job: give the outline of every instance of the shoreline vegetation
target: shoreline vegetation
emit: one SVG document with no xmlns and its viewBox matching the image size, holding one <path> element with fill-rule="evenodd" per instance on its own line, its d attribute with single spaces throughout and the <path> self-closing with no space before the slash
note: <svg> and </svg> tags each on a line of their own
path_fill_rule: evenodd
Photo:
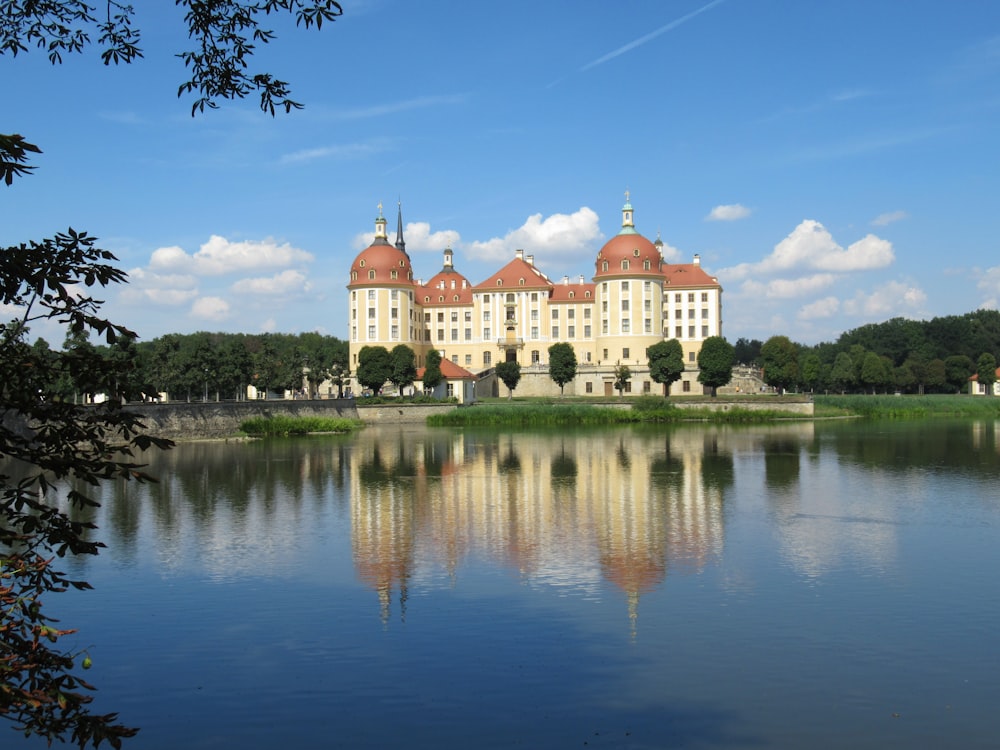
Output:
<svg viewBox="0 0 1000 750">
<path fill-rule="evenodd" d="M 321 433 L 348 433 L 361 429 L 365 424 L 360 420 L 345 418 L 323 417 L 295 417 L 279 415 L 268 417 L 257 417 L 246 420 L 240 424 L 240 431 L 252 437 L 264 437 L 298 435 Z"/>
<path fill-rule="evenodd" d="M 685 399 L 683 408 L 660 396 L 642 396 L 623 399 L 612 403 L 555 399 L 491 399 L 428 418 L 428 426 L 447 427 L 538 427 L 572 425 L 585 426 L 702 422 L 726 424 L 754 424 L 839 418 L 890 419 L 958 418 L 1000 419 L 1000 398 L 959 395 L 857 395 L 809 395 L 734 397 Z M 250 437 L 262 437 L 330 433 L 350 433 L 366 426 L 362 420 L 341 418 L 272 416 L 250 419 L 240 424 L 240 431 Z M 781 410 L 780 403 L 800 403 L 812 399 L 815 413 L 809 416 Z M 775 409 L 760 408 L 764 398 L 773 401 Z M 720 410 L 708 407 L 725 403 L 728 408 Z M 358 404 L 363 408 L 367 400 L 362 398 Z M 698 402 L 706 403 L 706 408 L 698 408 Z"/>
</svg>

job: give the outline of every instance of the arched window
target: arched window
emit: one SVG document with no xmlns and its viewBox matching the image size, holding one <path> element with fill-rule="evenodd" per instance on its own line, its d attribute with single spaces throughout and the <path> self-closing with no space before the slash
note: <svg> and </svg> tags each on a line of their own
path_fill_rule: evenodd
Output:
<svg viewBox="0 0 1000 750">
<path fill-rule="evenodd" d="M 520 286 L 524 286 L 525 281 L 524 278 L 520 278 L 519 280 L 519 284 Z"/>
<path fill-rule="evenodd" d="M 600 269 L 604 272 L 607 272 L 609 267 L 607 261 L 603 261 L 605 262 L 602 262 L 602 269 Z"/>
<path fill-rule="evenodd" d="M 652 269 L 651 268 L 651 264 L 649 259 L 645 259 L 643 265 L 643 269 L 647 271 Z"/>
<path fill-rule="evenodd" d="M 358 275 L 356 271 L 352 271 L 351 275 L 352 281 L 357 281 Z"/>
<path fill-rule="evenodd" d="M 571 298 L 571 299 L 575 297 L 575 293 L 574 291 L 570 291 L 569 294 L 569 298 Z"/>
<path fill-rule="evenodd" d="M 369 271 L 369 279 L 374 281 L 375 277 L 375 273 L 376 273 L 374 269 L 370 270 Z"/>
<path fill-rule="evenodd" d="M 361 259 L 359 263 L 359 266 L 363 268 L 363 266 L 364 268 L 366 263 L 365 259 Z"/>
<path fill-rule="evenodd" d="M 630 265 L 630 261 L 626 259 L 625 259 L 621 261 L 621 264 L 622 270 L 629 270 Z"/>
<path fill-rule="evenodd" d="M 398 274 L 396 270 L 392 270 L 390 274 L 390 275 L 393 280 L 397 279 L 398 275 Z"/>
<path fill-rule="evenodd" d="M 497 281 L 497 285 L 498 287 L 502 287 L 503 283 L 503 281 L 502 279 L 498 279 Z"/>
</svg>

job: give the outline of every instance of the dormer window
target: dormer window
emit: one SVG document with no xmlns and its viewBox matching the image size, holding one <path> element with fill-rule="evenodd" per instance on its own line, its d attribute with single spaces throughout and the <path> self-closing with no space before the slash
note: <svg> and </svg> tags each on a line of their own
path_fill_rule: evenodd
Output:
<svg viewBox="0 0 1000 750">
<path fill-rule="evenodd" d="M 634 248 L 633 250 L 633 254 L 636 258 L 640 257 L 640 252 L 639 248 Z"/>
<path fill-rule="evenodd" d="M 358 277 L 358 275 L 356 271 L 352 271 L 351 275 L 352 281 L 357 281 Z"/>
<path fill-rule="evenodd" d="M 392 270 L 390 273 L 391 279 L 395 280 L 396 279 L 397 279 L 398 274 L 396 270 Z"/>
<path fill-rule="evenodd" d="M 602 263 L 602 267 L 601 268 L 602 272 L 607 272 L 609 268 L 608 262 L 607 261 L 603 261 Z"/>
<path fill-rule="evenodd" d="M 629 270 L 630 265 L 630 261 L 626 259 L 625 259 L 621 261 L 621 264 L 622 270 Z"/>
<path fill-rule="evenodd" d="M 502 287 L 503 283 L 503 281 L 502 279 L 498 279 L 497 281 L 497 285 L 498 287 Z"/>
<path fill-rule="evenodd" d="M 375 273 L 376 273 L 374 269 L 370 270 L 369 271 L 369 280 L 374 280 L 375 278 Z"/>
<path fill-rule="evenodd" d="M 524 278 L 520 278 L 518 283 L 519 283 L 520 286 L 523 286 L 525 282 Z"/>
</svg>

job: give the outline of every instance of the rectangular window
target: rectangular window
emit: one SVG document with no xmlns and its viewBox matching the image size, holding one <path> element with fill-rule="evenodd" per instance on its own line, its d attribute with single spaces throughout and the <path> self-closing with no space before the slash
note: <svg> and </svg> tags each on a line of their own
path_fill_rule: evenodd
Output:
<svg viewBox="0 0 1000 750">
<path fill-rule="evenodd" d="M 575 319 L 575 308 L 569 308 L 567 312 L 567 318 L 571 320 Z"/>
<path fill-rule="evenodd" d="M 682 384 L 682 391 L 688 394 L 691 390 L 691 385 L 690 381 L 686 380 L 684 380 Z"/>
<path fill-rule="evenodd" d="M 609 332 L 609 323 L 606 319 L 602 321 L 602 333 L 604 334 L 608 334 Z"/>
<path fill-rule="evenodd" d="M 651 290 L 651 283 L 650 281 L 647 281 L 643 282 L 643 288 L 644 292 L 648 294 Z"/>
<path fill-rule="evenodd" d="M 648 395 L 651 391 L 651 385 L 650 381 L 646 380 L 648 381 L 643 381 L 643 393 Z"/>
<path fill-rule="evenodd" d="M 644 300 L 643 308 L 645 312 L 651 312 L 652 308 L 652 302 L 649 298 Z"/>
<path fill-rule="evenodd" d="M 559 309 L 554 307 L 551 310 L 550 316 L 552 320 L 558 320 L 559 318 Z"/>
<path fill-rule="evenodd" d="M 602 301 L 602 312 L 607 313 L 608 311 L 608 302 L 609 301 L 606 300 Z"/>
<path fill-rule="evenodd" d="M 688 361 L 692 363 L 696 361 L 696 356 L 695 352 L 691 351 L 692 352 L 688 352 Z"/>
<path fill-rule="evenodd" d="M 626 381 L 624 384 L 624 393 L 631 393 L 632 391 L 631 385 L 631 381 Z"/>
<path fill-rule="evenodd" d="M 603 355 L 603 359 L 606 360 L 608 359 L 608 351 L 606 348 L 602 350 Z"/>
<path fill-rule="evenodd" d="M 472 339 L 472 328 L 465 328 L 465 340 L 467 341 L 471 341 Z"/>
<path fill-rule="evenodd" d="M 458 364 L 458 355 L 452 355 L 451 357 L 451 361 L 455 364 Z"/>
<path fill-rule="evenodd" d="M 675 296 L 675 303 L 680 304 L 682 301 L 682 296 L 680 293 L 676 293 Z"/>
<path fill-rule="evenodd" d="M 575 327 L 574 325 L 570 325 L 567 330 L 568 338 L 575 338 Z"/>
<path fill-rule="evenodd" d="M 629 300 L 624 298 L 621 302 L 621 307 L 622 311 L 626 312 L 629 311 Z"/>
<path fill-rule="evenodd" d="M 391 309 L 391 313 L 390 317 L 393 319 L 398 319 L 398 308 L 394 307 L 392 308 Z"/>
<path fill-rule="evenodd" d="M 464 314 L 464 318 L 465 322 L 471 322 L 472 320 L 472 313 L 470 310 L 466 310 Z"/>
<path fill-rule="evenodd" d="M 456 323 L 458 322 L 458 312 L 456 311 L 452 311 L 451 314 L 451 322 Z"/>
<path fill-rule="evenodd" d="M 531 355 L 531 364 L 535 365 L 539 364 L 540 360 L 540 354 L 539 350 L 532 350 Z"/>
<path fill-rule="evenodd" d="M 490 301 L 490 294 L 484 294 L 482 297 L 484 303 L 489 303 Z"/>
<path fill-rule="evenodd" d="M 430 323 L 431 321 L 431 313 L 429 312 L 425 312 L 424 317 L 424 319 L 426 323 Z"/>
<path fill-rule="evenodd" d="M 459 339 L 459 332 L 457 328 L 453 328 L 452 330 L 451 328 L 451 340 L 456 343 Z"/>
<path fill-rule="evenodd" d="M 675 338 L 680 339 L 683 335 L 682 330 L 683 330 L 682 326 L 676 326 L 675 329 Z"/>
<path fill-rule="evenodd" d="M 586 307 L 585 309 L 584 307 L 584 319 L 588 320 L 591 319 L 591 309 L 590 307 Z"/>
<path fill-rule="evenodd" d="M 585 325 L 584 328 L 584 337 L 588 339 L 591 338 L 591 326 L 589 325 Z"/>
<path fill-rule="evenodd" d="M 690 303 L 694 303 L 695 299 L 695 297 L 694 293 L 689 293 L 688 296 L 688 302 Z"/>
<path fill-rule="evenodd" d="M 376 298 L 376 293 L 374 289 L 370 289 L 369 291 L 368 289 L 368 300 L 375 300 Z"/>
<path fill-rule="evenodd" d="M 702 329 L 702 338 L 707 338 L 709 335 L 709 326 L 703 324 Z"/>
<path fill-rule="evenodd" d="M 465 357 L 465 365 L 467 366 L 471 366 L 472 364 L 472 355 L 470 354 L 466 354 Z"/>
<path fill-rule="evenodd" d="M 688 310 L 688 318 L 690 319 L 694 319 L 695 317 L 695 311 L 693 308 Z"/>
<path fill-rule="evenodd" d="M 709 317 L 709 312 L 708 308 L 703 308 L 701 312 L 701 315 L 702 319 L 708 319 Z"/>
<path fill-rule="evenodd" d="M 559 335 L 559 326 L 554 324 L 551 328 L 551 338 L 554 339 L 558 339 Z"/>
<path fill-rule="evenodd" d="M 588 381 L 585 384 L 585 392 L 590 395 L 593 391 L 593 386 L 592 382 Z"/>
<path fill-rule="evenodd" d="M 399 325 L 391 325 L 391 337 L 394 341 L 399 339 Z"/>
<path fill-rule="evenodd" d="M 394 289 L 390 291 L 390 297 L 393 301 L 398 299 L 398 290 Z"/>
<path fill-rule="evenodd" d="M 623 350 L 622 358 L 627 361 L 630 357 L 630 348 L 626 347 Z"/>
<path fill-rule="evenodd" d="M 539 339 L 539 330 L 538 326 L 532 326 L 531 329 L 531 338 L 535 340 Z"/>
<path fill-rule="evenodd" d="M 448 398 L 453 398 L 455 394 L 454 393 L 454 383 L 450 381 L 446 383 L 446 393 Z"/>
<path fill-rule="evenodd" d="M 691 325 L 693 326 L 689 326 L 688 331 L 688 337 L 693 339 L 694 337 L 695 339 L 695 326 Z"/>
<path fill-rule="evenodd" d="M 375 319 L 376 315 L 376 309 L 373 307 L 369 308 L 368 309 L 368 318 L 371 320 Z"/>
<path fill-rule="evenodd" d="M 483 353 L 483 363 L 485 367 L 491 365 L 491 352 L 487 351 Z"/>
<path fill-rule="evenodd" d="M 647 317 L 644 321 L 644 333 L 652 333 L 652 319 Z"/>
<path fill-rule="evenodd" d="M 707 303 L 708 301 L 708 293 L 704 291 L 701 295 L 701 301 Z"/>
<path fill-rule="evenodd" d="M 621 281 L 621 293 L 627 295 L 630 290 L 630 281 Z"/>
<path fill-rule="evenodd" d="M 368 327 L 368 340 L 375 340 L 376 336 L 376 328 L 373 324 Z"/>
<path fill-rule="evenodd" d="M 680 308 L 676 308 L 675 311 L 675 318 L 678 320 L 682 319 L 683 315 L 683 310 Z"/>
<path fill-rule="evenodd" d="M 606 293 L 608 290 L 608 284 L 607 282 L 603 282 L 602 285 L 602 292 Z"/>
<path fill-rule="evenodd" d="M 490 317 L 490 311 L 486 309 L 483 313 L 483 321 L 485 322 L 489 322 L 491 318 Z"/>
<path fill-rule="evenodd" d="M 531 295 L 531 301 L 533 302 L 537 302 L 538 300 L 538 296 L 537 292 L 532 292 Z"/>
<path fill-rule="evenodd" d="M 630 333 L 630 321 L 627 317 L 621 320 L 621 327 L 622 333 Z"/>
<path fill-rule="evenodd" d="M 484 328 L 483 337 L 487 340 L 491 338 L 491 330 L 489 327 L 485 327 L 487 328 Z"/>
<path fill-rule="evenodd" d="M 531 322 L 532 321 L 538 321 L 539 317 L 539 311 L 536 309 L 532 309 L 530 315 Z"/>
</svg>

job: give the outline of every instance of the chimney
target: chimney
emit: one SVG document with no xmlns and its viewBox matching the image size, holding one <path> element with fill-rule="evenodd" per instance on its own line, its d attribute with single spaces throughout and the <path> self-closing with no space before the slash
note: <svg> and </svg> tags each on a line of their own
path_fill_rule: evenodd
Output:
<svg viewBox="0 0 1000 750">
<path fill-rule="evenodd" d="M 562 280 L 563 286 L 568 285 L 569 281 L 569 279 L 568 275 L 564 275 L 563 279 Z"/>
<path fill-rule="evenodd" d="M 700 258 L 699 254 L 695 254 L 693 260 L 693 264 L 696 266 L 700 266 Z"/>
<path fill-rule="evenodd" d="M 529 265 L 533 265 L 534 255 L 530 254 L 526 256 L 526 261 Z"/>
<path fill-rule="evenodd" d="M 579 279 L 578 283 L 581 284 L 581 285 L 585 283 L 584 278 L 585 277 L 581 274 L 579 277 Z"/>
<path fill-rule="evenodd" d="M 524 257 L 524 253 L 523 249 L 517 249 L 515 254 L 517 259 L 522 261 Z"/>
</svg>

